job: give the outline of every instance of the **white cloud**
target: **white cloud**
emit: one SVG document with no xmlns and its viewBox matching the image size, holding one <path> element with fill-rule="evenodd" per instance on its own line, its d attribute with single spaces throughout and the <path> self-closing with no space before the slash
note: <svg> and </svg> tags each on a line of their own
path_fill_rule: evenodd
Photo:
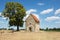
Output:
<svg viewBox="0 0 60 40">
<path fill-rule="evenodd" d="M 44 5 L 44 3 L 39 3 L 36 5 Z"/>
<path fill-rule="evenodd" d="M 56 16 L 50 16 L 52 17 L 48 17 L 44 20 L 49 22 L 51 22 L 49 21 L 60 20 L 60 17 Z"/>
<path fill-rule="evenodd" d="M 0 11 L 0 16 L 2 16 L 2 13 Z"/>
<path fill-rule="evenodd" d="M 55 15 L 60 14 L 60 9 L 58 9 L 55 11 Z"/>
<path fill-rule="evenodd" d="M 35 9 L 29 9 L 31 10 L 27 10 L 26 13 L 27 14 L 34 13 L 38 11 Z"/>
<path fill-rule="evenodd" d="M 5 20 L 9 18 L 7 17 L 2 16 L 2 20 L 3 19 Z"/>
<path fill-rule="evenodd" d="M 45 10 L 44 9 L 41 13 L 40 11 L 40 14 L 48 14 L 53 11 L 53 8 Z"/>
<path fill-rule="evenodd" d="M 5 17 L 1 19 L 7 19 Z"/>
</svg>

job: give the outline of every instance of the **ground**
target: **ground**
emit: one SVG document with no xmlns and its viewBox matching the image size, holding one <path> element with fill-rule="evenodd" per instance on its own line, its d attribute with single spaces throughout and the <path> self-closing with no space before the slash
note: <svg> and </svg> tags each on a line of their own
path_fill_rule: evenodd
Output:
<svg viewBox="0 0 60 40">
<path fill-rule="evenodd" d="M 20 32 L 0 32 L 0 40 L 60 40 L 60 32 L 48 32 L 44 31 L 36 32 L 22 32 L 18 31 Z"/>
</svg>

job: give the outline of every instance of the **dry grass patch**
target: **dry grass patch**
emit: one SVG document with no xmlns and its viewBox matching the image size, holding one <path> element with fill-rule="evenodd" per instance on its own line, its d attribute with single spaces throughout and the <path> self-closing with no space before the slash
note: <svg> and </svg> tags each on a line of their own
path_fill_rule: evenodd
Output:
<svg viewBox="0 0 60 40">
<path fill-rule="evenodd" d="M 10 32 L 12 33 L 6 32 L 1 35 L 0 33 L 0 40 L 60 40 L 60 32 L 47 32 L 43 31 L 37 32 L 24 32 L 18 31 L 20 32 L 13 32 L 15 33 Z"/>
</svg>

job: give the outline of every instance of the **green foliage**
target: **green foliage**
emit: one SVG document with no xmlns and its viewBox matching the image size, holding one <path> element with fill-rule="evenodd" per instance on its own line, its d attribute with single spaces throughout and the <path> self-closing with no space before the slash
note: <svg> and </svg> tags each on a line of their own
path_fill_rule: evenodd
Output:
<svg viewBox="0 0 60 40">
<path fill-rule="evenodd" d="M 7 30 L 7 28 L 0 28 L 0 30 Z"/>
<path fill-rule="evenodd" d="M 5 17 L 9 17 L 10 21 L 9 22 L 10 26 L 14 26 L 13 25 L 18 27 L 18 26 L 22 27 L 23 25 L 23 21 L 24 23 L 23 19 L 26 14 L 26 10 L 25 9 L 20 3 L 14 2 L 8 2 L 7 4 L 6 2 L 5 8 L 3 12 L 3 13 Z"/>
<path fill-rule="evenodd" d="M 15 30 L 13 28 L 9 28 L 8 30 Z"/>
<path fill-rule="evenodd" d="M 49 30 L 47 26 L 46 31 Z"/>
<path fill-rule="evenodd" d="M 60 31 L 60 28 L 48 28 L 44 29 L 40 29 L 40 30 L 45 31 Z"/>
</svg>

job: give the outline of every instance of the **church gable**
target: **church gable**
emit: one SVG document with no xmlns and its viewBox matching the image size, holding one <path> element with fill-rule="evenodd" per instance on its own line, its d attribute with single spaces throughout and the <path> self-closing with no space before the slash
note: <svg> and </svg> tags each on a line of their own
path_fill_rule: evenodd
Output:
<svg viewBox="0 0 60 40">
<path fill-rule="evenodd" d="M 31 14 L 27 17 L 26 22 L 28 20 L 33 21 L 33 20 L 37 23 L 39 23 L 39 20 L 35 15 Z"/>
<path fill-rule="evenodd" d="M 31 25 L 35 23 L 35 21 L 31 15 L 29 15 L 29 16 L 26 20 L 26 22 L 27 26 Z"/>
<path fill-rule="evenodd" d="M 26 21 L 31 20 L 29 21 L 34 21 L 33 17 L 30 15 L 29 15 L 27 19 L 26 20 Z"/>
</svg>

